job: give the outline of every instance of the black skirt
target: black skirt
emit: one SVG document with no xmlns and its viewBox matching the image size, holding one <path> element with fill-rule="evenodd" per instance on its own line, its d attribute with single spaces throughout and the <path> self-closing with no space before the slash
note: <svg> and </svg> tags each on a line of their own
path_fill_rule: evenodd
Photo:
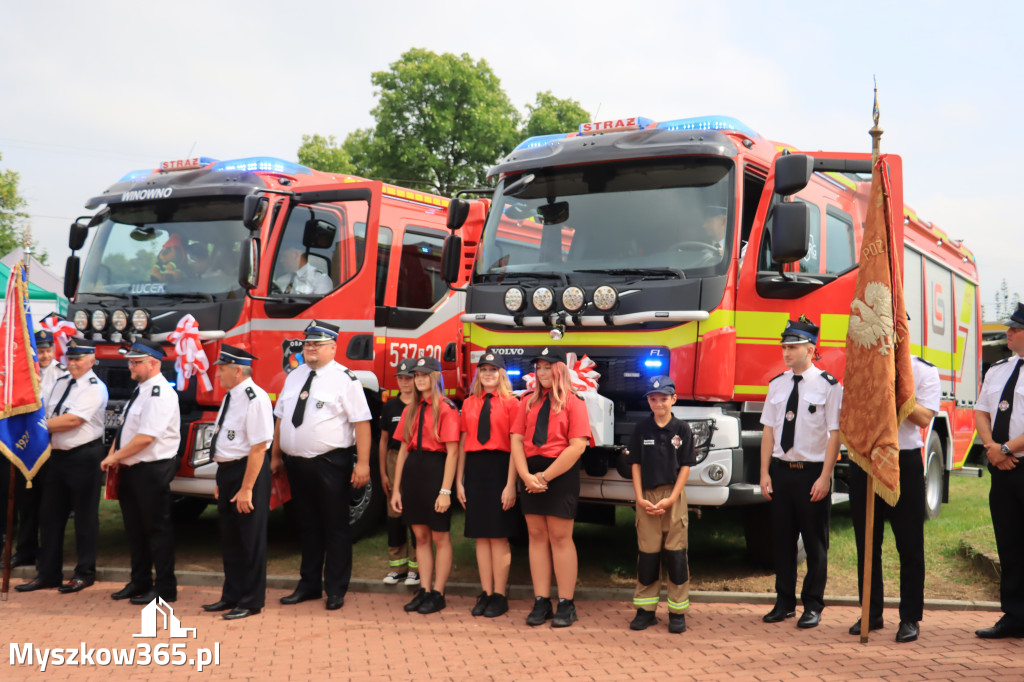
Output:
<svg viewBox="0 0 1024 682">
<path fill-rule="evenodd" d="M 432 531 L 445 532 L 450 531 L 451 507 L 444 513 L 437 513 L 434 507 L 442 485 L 447 452 L 414 450 L 409 452 L 403 468 L 401 485 L 402 505 L 402 521 L 407 525 L 427 525 Z"/>
<path fill-rule="evenodd" d="M 576 514 L 580 489 L 579 471 L 580 467 L 579 459 L 568 471 L 548 482 L 548 490 L 542 493 L 529 493 L 520 479 L 518 486 L 520 493 L 519 500 L 523 514 L 531 514 L 569 519 L 574 519 Z M 528 472 L 535 474 L 548 468 L 555 459 L 541 456 L 527 457 Z"/>
<path fill-rule="evenodd" d="M 507 483 L 510 457 L 509 452 L 497 450 L 467 451 L 464 475 L 464 483 L 466 494 L 465 537 L 470 538 L 508 538 L 517 535 L 520 521 L 520 513 L 516 505 L 508 510 L 502 509 L 501 496 L 502 492 Z"/>
</svg>

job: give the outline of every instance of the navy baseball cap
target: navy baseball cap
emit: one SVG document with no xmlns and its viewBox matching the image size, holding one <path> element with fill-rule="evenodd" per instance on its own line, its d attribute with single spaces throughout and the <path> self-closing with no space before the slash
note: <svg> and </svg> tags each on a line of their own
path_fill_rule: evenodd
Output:
<svg viewBox="0 0 1024 682">
<path fill-rule="evenodd" d="M 671 377 L 660 375 L 651 378 L 648 382 L 648 389 L 644 397 L 654 394 L 675 395 L 675 385 Z"/>
<path fill-rule="evenodd" d="M 410 358 L 403 358 L 396 366 L 395 376 L 411 376 L 414 374 L 412 370 L 415 360 Z"/>
<path fill-rule="evenodd" d="M 118 351 L 128 359 L 137 359 L 147 357 L 152 357 L 158 360 L 163 360 L 166 356 L 161 344 L 144 339 L 137 339 L 132 345 L 130 349 L 122 349 Z"/>
<path fill-rule="evenodd" d="M 552 363 L 556 362 L 567 363 L 566 354 L 562 348 L 556 347 L 544 347 L 538 354 L 531 358 L 531 362 L 535 363 L 542 360 L 547 361 Z"/>
<path fill-rule="evenodd" d="M 245 366 L 252 366 L 252 361 L 258 358 L 250 353 L 239 348 L 226 344 L 222 344 L 218 359 L 214 364 L 221 365 L 231 364 Z"/>
<path fill-rule="evenodd" d="M 441 372 L 441 368 L 438 362 L 435 358 L 428 356 L 423 356 L 415 360 L 410 372 L 419 373 Z"/>
<path fill-rule="evenodd" d="M 478 367 L 483 365 L 490 366 L 500 369 L 505 369 L 505 364 L 503 356 L 492 351 L 488 350 L 479 358 L 477 365 Z"/>
</svg>

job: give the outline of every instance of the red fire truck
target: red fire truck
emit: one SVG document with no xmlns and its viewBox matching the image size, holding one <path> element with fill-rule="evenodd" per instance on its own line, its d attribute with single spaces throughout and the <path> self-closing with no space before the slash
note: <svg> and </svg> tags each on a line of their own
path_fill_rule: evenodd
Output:
<svg viewBox="0 0 1024 682">
<path fill-rule="evenodd" d="M 74 222 L 69 239 L 72 252 L 82 248 L 90 232 L 92 243 L 83 263 L 73 253 L 66 267 L 65 293 L 74 298 L 68 312 L 78 329 L 97 341 L 98 372 L 109 387 L 108 427 L 115 428 L 118 411 L 132 389 L 127 368 L 116 350 L 136 335 L 164 341 L 186 314 L 194 316 L 207 358 L 215 362 L 221 341 L 252 351 L 261 360 L 254 365 L 254 379 L 275 398 L 287 373 L 301 362 L 301 333 L 312 318 L 339 324 L 338 360 L 359 375 L 375 414 L 386 395 L 396 391 L 391 371 L 401 357 L 429 354 L 441 361 L 449 391 L 460 384 L 461 346 L 457 341 L 464 295 L 450 291 L 439 274 L 448 200 L 438 196 L 350 176 L 321 173 L 288 161 L 262 157 L 222 161 L 202 157 L 165 162 L 156 169 L 130 173 L 86 205 L 99 212 Z M 213 497 L 215 467 L 208 452 L 216 413 L 223 394 L 214 379 L 210 390 L 195 376 L 180 394 L 182 419 L 181 467 L 172 486 L 180 515 L 198 514 Z M 384 507 L 375 481 L 354 501 L 352 514 L 356 532 L 362 531 Z M 174 347 L 168 344 L 164 373 L 176 379 Z"/>
<path fill-rule="evenodd" d="M 463 316 L 467 364 L 488 348 L 503 354 L 517 389 L 534 350 L 554 343 L 596 361 L 602 403 L 590 401 L 600 443 L 585 453 L 582 498 L 596 502 L 630 502 L 634 494 L 622 451 L 637 420 L 649 412 L 642 398 L 648 376 L 668 373 L 677 386 L 676 416 L 689 422 L 697 438 L 699 464 L 692 470 L 686 492 L 691 507 L 748 506 L 748 547 L 767 534 L 759 486 L 760 415 L 769 380 L 783 370 L 778 344 L 786 320 L 804 314 L 821 327 L 818 365 L 843 379 L 845 343 L 872 170 L 868 154 L 803 153 L 769 140 L 733 118 L 715 116 L 656 122 L 639 117 L 583 124 L 577 132 L 529 138 L 488 172 L 499 181 L 493 198 L 475 211 L 483 225 Z M 897 230 L 913 352 L 940 368 L 943 406 L 927 436 L 927 508 L 933 518 L 948 495 L 948 475 L 963 465 L 974 436 L 972 409 L 979 381 L 979 300 L 976 264 L 971 252 L 903 204 L 900 157 L 883 157 L 893 185 L 893 214 L 904 217 Z M 454 248 L 446 277 L 461 278 Z M 469 208 L 456 199 L 449 212 L 461 216 Z"/>
</svg>

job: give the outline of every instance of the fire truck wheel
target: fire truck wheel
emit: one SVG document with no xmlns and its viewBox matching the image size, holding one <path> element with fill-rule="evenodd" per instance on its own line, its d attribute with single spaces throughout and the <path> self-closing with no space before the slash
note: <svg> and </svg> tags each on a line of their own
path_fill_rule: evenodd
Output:
<svg viewBox="0 0 1024 682">
<path fill-rule="evenodd" d="M 933 432 L 929 438 L 925 459 L 925 513 L 927 521 L 939 518 L 942 503 L 944 482 L 943 450 L 939 436 Z"/>
<path fill-rule="evenodd" d="M 181 523 L 189 523 L 197 520 L 207 507 L 210 501 L 204 498 L 176 495 L 172 495 L 171 507 L 173 521 Z"/>
</svg>

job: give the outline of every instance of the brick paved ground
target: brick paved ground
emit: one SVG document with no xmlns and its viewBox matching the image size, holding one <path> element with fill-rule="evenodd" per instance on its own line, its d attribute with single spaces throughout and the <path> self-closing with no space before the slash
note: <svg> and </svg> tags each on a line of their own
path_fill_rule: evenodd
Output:
<svg viewBox="0 0 1024 682">
<path fill-rule="evenodd" d="M 522 624 L 529 604 L 516 600 L 509 615 L 494 620 L 470 617 L 471 597 L 450 597 L 447 611 L 429 616 L 403 613 L 406 594 L 350 593 L 343 610 L 327 613 L 321 600 L 284 608 L 277 601 L 287 590 L 268 590 L 268 608 L 260 615 L 232 623 L 202 612 L 199 605 L 218 599 L 218 588 L 184 586 L 173 608 L 183 627 L 197 627 L 197 639 L 169 639 L 162 630 L 156 639 L 132 639 L 140 630 L 141 608 L 108 598 L 122 583 L 98 583 L 80 594 L 64 596 L 48 590 L 27 594 L 12 592 L 8 601 L 0 604 L 0 635 L 5 642 L 30 643 L 38 647 L 130 648 L 141 642 L 158 643 L 186 642 L 187 655 L 194 656 L 196 649 L 220 643 L 220 665 L 199 673 L 186 667 L 51 666 L 45 671 L 3 662 L 0 680 L 81 680 L 125 678 L 142 674 L 148 679 L 357 680 L 385 679 L 520 680 L 631 680 L 659 675 L 698 680 L 858 679 L 941 680 L 1024 680 L 1024 651 L 1021 640 L 985 641 L 974 637 L 973 630 L 993 623 L 997 615 L 990 612 L 927 610 L 919 643 L 899 645 L 894 642 L 896 612 L 887 610 L 887 628 L 873 633 L 869 645 L 845 632 L 860 610 L 847 606 L 826 608 L 820 628 L 800 632 L 792 620 L 772 626 L 760 622 L 766 605 L 694 603 L 688 618 L 689 632 L 670 636 L 664 611 L 658 627 L 636 634 L 625 627 L 634 612 L 629 603 L 606 601 L 579 602 L 581 621 L 569 629 L 530 628 Z"/>
</svg>

